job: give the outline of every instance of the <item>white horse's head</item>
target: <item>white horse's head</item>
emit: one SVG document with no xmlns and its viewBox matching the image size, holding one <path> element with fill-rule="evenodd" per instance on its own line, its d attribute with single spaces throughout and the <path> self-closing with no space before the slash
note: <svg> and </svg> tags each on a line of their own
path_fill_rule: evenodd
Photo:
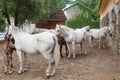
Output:
<svg viewBox="0 0 120 80">
<path fill-rule="evenodd" d="M 55 33 L 57 36 L 60 35 L 61 31 L 61 25 L 56 24 Z"/>
<path fill-rule="evenodd" d="M 90 30 L 90 26 L 84 26 L 83 29 L 85 29 L 86 32 Z"/>
</svg>

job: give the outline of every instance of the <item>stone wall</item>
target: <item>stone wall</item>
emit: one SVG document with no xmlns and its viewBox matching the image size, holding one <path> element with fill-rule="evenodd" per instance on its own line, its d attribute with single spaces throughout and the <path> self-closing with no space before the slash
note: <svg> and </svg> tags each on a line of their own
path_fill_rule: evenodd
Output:
<svg viewBox="0 0 120 80">
<path fill-rule="evenodd" d="M 120 54 L 120 2 L 107 14 L 101 22 L 100 26 L 101 24 L 101 28 L 102 27 L 106 26 L 113 27 L 114 32 L 113 35 L 115 36 L 111 37 L 108 37 L 110 43 L 113 48 L 114 51 L 118 54 Z"/>
</svg>

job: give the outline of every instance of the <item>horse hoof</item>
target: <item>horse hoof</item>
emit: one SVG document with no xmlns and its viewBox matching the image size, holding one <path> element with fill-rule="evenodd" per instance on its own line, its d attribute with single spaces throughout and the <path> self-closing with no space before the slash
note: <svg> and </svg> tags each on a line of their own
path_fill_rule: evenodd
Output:
<svg viewBox="0 0 120 80">
<path fill-rule="evenodd" d="M 60 57 L 63 58 L 63 56 Z"/>
<path fill-rule="evenodd" d="M 18 71 L 18 74 L 22 74 L 22 71 Z"/>
<path fill-rule="evenodd" d="M 11 65 L 11 68 L 13 68 L 13 65 Z"/>
<path fill-rule="evenodd" d="M 83 54 L 83 52 L 80 52 L 80 54 Z"/>
<path fill-rule="evenodd" d="M 55 75 L 52 74 L 49 76 L 53 77 Z"/>
<path fill-rule="evenodd" d="M 105 46 L 102 47 L 105 49 Z"/>
<path fill-rule="evenodd" d="M 93 46 L 90 47 L 93 48 Z"/>
<path fill-rule="evenodd" d="M 70 56 L 67 57 L 70 58 Z"/>
<path fill-rule="evenodd" d="M 7 73 L 8 72 L 4 72 L 5 76 Z"/>
<path fill-rule="evenodd" d="M 73 57 L 73 59 L 76 59 L 76 57 Z"/>
<path fill-rule="evenodd" d="M 13 73 L 11 72 L 13 71 L 9 71 L 9 74 Z"/>
<path fill-rule="evenodd" d="M 27 72 L 28 70 L 29 69 L 24 69 L 24 72 Z"/>
<path fill-rule="evenodd" d="M 51 78 L 49 77 L 52 75 L 48 74 L 46 76 L 47 78 Z"/>
</svg>

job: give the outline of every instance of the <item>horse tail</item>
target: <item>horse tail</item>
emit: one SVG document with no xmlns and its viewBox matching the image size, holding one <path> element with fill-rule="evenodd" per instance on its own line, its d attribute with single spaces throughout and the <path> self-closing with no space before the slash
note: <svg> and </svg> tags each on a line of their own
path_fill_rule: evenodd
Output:
<svg viewBox="0 0 120 80">
<path fill-rule="evenodd" d="M 57 67 L 59 65 L 60 61 L 60 52 L 58 43 L 58 39 L 55 35 L 53 38 L 55 43 L 54 44 L 54 48 L 53 52 L 55 63 L 55 67 Z"/>
</svg>

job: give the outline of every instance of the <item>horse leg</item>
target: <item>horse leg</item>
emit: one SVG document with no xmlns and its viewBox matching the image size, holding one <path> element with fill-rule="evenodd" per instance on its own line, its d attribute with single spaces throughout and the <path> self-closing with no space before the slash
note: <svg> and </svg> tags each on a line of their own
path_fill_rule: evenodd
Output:
<svg viewBox="0 0 120 80">
<path fill-rule="evenodd" d="M 23 67 L 22 62 L 22 58 L 21 51 L 17 50 L 17 53 L 19 60 L 20 67 L 19 68 L 18 73 L 22 73 Z"/>
<path fill-rule="evenodd" d="M 91 35 L 89 38 L 89 43 L 91 47 L 93 47 L 92 43 L 93 37 Z"/>
<path fill-rule="evenodd" d="M 105 48 L 105 40 L 102 40 L 103 48 Z"/>
<path fill-rule="evenodd" d="M 67 43 L 68 51 L 69 51 L 68 56 L 69 59 L 71 55 L 70 54 L 70 45 L 71 44 Z"/>
<path fill-rule="evenodd" d="M 51 66 L 51 62 L 49 60 L 49 64 L 46 70 L 46 77 L 50 78 L 48 77 L 50 77 L 50 72 Z"/>
<path fill-rule="evenodd" d="M 83 40 L 84 46 L 84 54 L 86 54 L 87 53 L 86 48 L 86 40 L 85 39 Z"/>
<path fill-rule="evenodd" d="M 10 55 L 10 63 L 11 69 L 13 67 L 12 60 L 12 59 L 13 49 Z"/>
<path fill-rule="evenodd" d="M 27 61 L 27 55 L 24 51 L 24 71 L 25 71 L 29 70 L 26 68 L 28 68 Z"/>
<path fill-rule="evenodd" d="M 73 54 L 73 58 L 76 58 L 75 51 L 75 42 L 72 42 Z"/>
<path fill-rule="evenodd" d="M 68 50 L 67 44 L 65 43 L 66 52 L 66 56 L 68 56 L 69 51 Z"/>
<path fill-rule="evenodd" d="M 99 38 L 99 50 L 101 47 L 101 38 Z"/>
<path fill-rule="evenodd" d="M 13 67 L 12 62 L 12 51 L 10 51 L 9 56 L 9 74 L 13 73 L 12 72 L 11 68 Z"/>
<path fill-rule="evenodd" d="M 53 57 L 51 53 L 49 51 L 47 52 L 42 53 L 45 59 L 47 59 L 49 64 L 46 70 L 46 77 L 50 78 L 49 77 L 51 76 L 50 71 L 52 67 L 52 63 L 54 63 Z"/>
<path fill-rule="evenodd" d="M 62 50 L 62 44 L 60 44 L 60 54 L 63 59 Z"/>
<path fill-rule="evenodd" d="M 82 42 L 80 42 L 81 51 L 80 52 L 82 55 L 83 51 L 82 46 Z"/>
<path fill-rule="evenodd" d="M 8 65 L 7 55 L 8 54 L 4 53 L 4 60 L 5 70 L 4 74 L 6 74 L 7 73 Z"/>
</svg>

